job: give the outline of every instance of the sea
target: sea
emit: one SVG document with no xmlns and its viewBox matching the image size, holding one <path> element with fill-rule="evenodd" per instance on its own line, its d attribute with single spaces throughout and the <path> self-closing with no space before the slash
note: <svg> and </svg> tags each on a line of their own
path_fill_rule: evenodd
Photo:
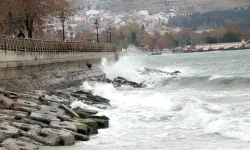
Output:
<svg viewBox="0 0 250 150">
<path fill-rule="evenodd" d="M 133 81 L 146 84 L 147 88 L 137 89 L 127 86 L 123 86 L 119 88 L 114 88 L 112 84 L 102 83 L 94 83 L 85 81 L 81 87 L 84 89 L 93 90 L 94 94 L 102 96 L 111 100 L 111 107 L 106 109 L 97 109 L 100 115 L 105 115 L 110 117 L 110 127 L 104 130 L 100 130 L 98 135 L 91 136 L 90 142 L 78 143 L 77 145 L 97 148 L 102 149 L 139 149 L 194 150 L 250 150 L 250 50 L 243 50 L 241 51 L 221 51 L 198 53 L 168 54 L 158 55 L 147 55 L 121 56 L 117 62 L 109 62 L 104 58 L 100 66 L 106 74 L 107 78 L 113 79 L 119 76 L 127 79 Z M 160 72 L 146 72 L 145 68 L 155 69 L 167 72 L 180 71 L 180 75 L 170 75 Z"/>
</svg>

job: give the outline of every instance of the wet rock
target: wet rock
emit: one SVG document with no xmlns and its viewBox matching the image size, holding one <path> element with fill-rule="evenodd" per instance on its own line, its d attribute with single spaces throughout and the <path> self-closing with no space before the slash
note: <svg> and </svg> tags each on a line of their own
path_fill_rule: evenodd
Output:
<svg viewBox="0 0 250 150">
<path fill-rule="evenodd" d="M 76 124 L 77 123 L 80 123 L 87 124 L 89 128 L 90 131 L 89 134 L 97 134 L 98 132 L 98 127 L 99 129 L 97 122 L 91 119 L 75 119 Z"/>
<path fill-rule="evenodd" d="M 43 146 L 45 145 L 41 143 L 36 141 L 24 136 L 20 137 L 18 137 L 17 140 L 23 141 L 29 143 L 39 146 Z"/>
<path fill-rule="evenodd" d="M 75 109 L 73 109 L 80 117 L 84 119 L 90 116 L 90 115 L 94 115 L 98 113 L 98 111 L 94 110 L 87 109 L 77 108 Z"/>
<path fill-rule="evenodd" d="M 40 127 L 46 128 L 50 126 L 46 124 L 38 121 L 26 118 L 22 118 L 19 122 L 28 124 L 37 125 L 42 126 Z"/>
<path fill-rule="evenodd" d="M 66 112 L 68 114 L 72 117 L 79 117 L 79 115 L 72 110 L 70 108 L 63 104 L 61 104 L 60 108 L 64 109 Z"/>
<path fill-rule="evenodd" d="M 0 95 L 0 108 L 3 109 L 10 109 L 10 107 L 14 104 L 13 100 L 8 98 L 1 94 Z"/>
<path fill-rule="evenodd" d="M 65 129 L 73 131 L 77 132 L 75 131 L 77 131 L 76 124 L 73 122 L 64 121 L 62 122 L 56 121 L 52 121 L 51 120 L 50 125 L 52 128 L 61 129 Z"/>
<path fill-rule="evenodd" d="M 31 119 L 39 121 L 45 123 L 50 123 L 52 121 L 61 121 L 53 114 L 52 114 L 44 112 L 32 112 L 30 116 Z"/>
<path fill-rule="evenodd" d="M 70 131 L 73 136 L 74 136 L 76 141 L 88 141 L 89 139 L 90 138 L 86 135 L 81 134 L 71 131 Z"/>
<path fill-rule="evenodd" d="M 23 130 L 27 132 L 33 129 L 39 129 L 42 127 L 39 125 L 32 125 L 24 123 L 14 122 L 13 121 L 12 126 L 13 126 L 19 129 Z"/>
<path fill-rule="evenodd" d="M 57 146 L 59 145 L 60 137 L 59 135 L 48 131 L 45 131 L 40 129 L 38 130 L 32 130 L 27 133 L 27 136 L 32 139 L 36 140 L 36 141 L 44 144 L 50 146 Z"/>
<path fill-rule="evenodd" d="M 41 105 L 40 108 L 40 112 L 42 112 L 47 113 L 45 112 L 56 115 L 57 116 L 61 116 L 65 114 L 65 111 L 62 109 L 55 107 L 53 107 L 45 105 Z"/>
<path fill-rule="evenodd" d="M 59 145 L 65 146 L 72 145 L 75 143 L 75 138 L 73 134 L 69 131 L 65 130 L 61 130 L 48 128 L 43 128 L 45 129 L 41 129 L 44 131 L 54 133 L 58 135 L 59 135 L 60 138 Z"/>
<path fill-rule="evenodd" d="M 26 142 L 20 140 L 12 139 L 14 138 L 10 138 L 1 143 L 2 146 L 8 150 L 38 150 L 38 147 L 36 145 Z"/>
<path fill-rule="evenodd" d="M 177 75 L 181 73 L 180 71 L 168 72 L 156 69 L 148 68 L 144 68 L 143 72 L 142 70 L 141 73 L 145 74 L 150 73 L 155 73 L 169 75 Z"/>
<path fill-rule="evenodd" d="M 5 139 L 13 137 L 11 138 L 17 138 L 21 133 L 22 132 L 18 129 L 12 126 L 5 124 L 1 124 L 0 127 L 0 142 L 3 142 Z"/>
<path fill-rule="evenodd" d="M 94 121 L 98 124 L 98 129 L 104 129 L 109 127 L 109 120 L 104 119 L 90 118 L 88 118 Z"/>
<path fill-rule="evenodd" d="M 58 118 L 62 121 L 66 121 L 73 122 L 73 120 L 70 116 L 66 115 L 61 115 L 63 116 L 58 116 Z"/>
<path fill-rule="evenodd" d="M 132 81 L 130 81 L 122 77 L 118 77 L 116 78 L 115 78 L 113 83 L 114 87 L 121 87 L 122 85 L 126 85 L 131 86 L 135 88 L 144 88 L 147 86 L 141 83 L 137 83 Z"/>
<path fill-rule="evenodd" d="M 90 133 L 90 129 L 87 124 L 83 123 L 76 122 L 77 132 L 84 135 L 89 135 Z"/>
<path fill-rule="evenodd" d="M 12 110 L 2 109 L 4 110 L 0 110 L 0 113 L 8 115 L 14 116 L 18 118 L 22 118 L 27 117 L 29 116 L 28 112 L 18 111 Z"/>
</svg>

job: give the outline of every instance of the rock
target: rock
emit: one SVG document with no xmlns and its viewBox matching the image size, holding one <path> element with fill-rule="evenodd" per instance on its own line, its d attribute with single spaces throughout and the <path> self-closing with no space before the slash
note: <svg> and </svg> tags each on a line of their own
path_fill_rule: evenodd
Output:
<svg viewBox="0 0 250 150">
<path fill-rule="evenodd" d="M 5 109 L 10 109 L 10 107 L 14 104 L 13 100 L 8 98 L 1 94 L 0 97 L 0 108 Z"/>
<path fill-rule="evenodd" d="M 22 132 L 18 129 L 12 126 L 5 124 L 1 124 L 0 127 L 0 142 L 3 142 L 5 139 L 13 137 L 11 138 L 15 138 L 15 137 L 17 138 L 21 133 Z"/>
<path fill-rule="evenodd" d="M 96 115 L 88 117 L 91 119 L 91 118 L 96 119 L 111 120 L 106 116 L 94 116 Z"/>
<path fill-rule="evenodd" d="M 60 108 L 64 109 L 66 112 L 68 114 L 72 117 L 79 117 L 79 115 L 72 110 L 70 108 L 63 104 L 61 104 Z"/>
<path fill-rule="evenodd" d="M 118 77 L 114 79 L 114 81 L 113 85 L 116 87 L 120 87 L 122 85 L 127 85 L 131 86 L 135 88 L 143 88 L 147 86 L 141 83 L 137 83 L 132 81 L 130 81 L 122 77 Z"/>
<path fill-rule="evenodd" d="M 4 97 L 5 96 L 11 99 L 16 100 L 18 97 L 18 93 L 16 93 L 8 91 L 4 91 L 3 95 L 4 93 Z"/>
<path fill-rule="evenodd" d="M 48 113 L 44 112 L 32 112 L 30 116 L 30 118 L 44 123 L 50 123 L 52 121 L 61 121 L 53 114 Z"/>
<path fill-rule="evenodd" d="M 66 121 L 73 122 L 73 120 L 70 116 L 66 115 L 61 115 L 63 116 L 58 116 L 58 118 L 62 121 Z"/>
<path fill-rule="evenodd" d="M 38 109 L 38 104 L 33 102 L 24 100 L 18 99 L 15 104 L 16 105 L 27 107 L 32 107 L 36 109 Z"/>
<path fill-rule="evenodd" d="M 33 112 L 38 111 L 38 109 L 33 107 L 27 107 L 19 105 L 15 105 L 11 108 L 14 110 L 28 112 L 29 113 Z"/>
<path fill-rule="evenodd" d="M 7 149 L 0 147 L 0 150 L 7 150 Z"/>
<path fill-rule="evenodd" d="M 12 139 L 14 138 L 10 138 L 1 143 L 2 146 L 8 150 L 38 150 L 38 147 L 36 145 L 26 142 L 20 140 Z"/>
<path fill-rule="evenodd" d="M 12 125 L 13 126 L 19 129 L 23 130 L 27 132 L 33 129 L 39 129 L 42 127 L 39 125 L 32 125 L 24 123 L 13 122 Z"/>
<path fill-rule="evenodd" d="M 90 118 L 88 119 L 91 119 L 96 122 L 97 122 L 98 126 L 98 129 L 104 129 L 109 127 L 109 120 L 104 119 Z"/>
<path fill-rule="evenodd" d="M 84 135 L 71 131 L 70 131 L 73 136 L 74 136 L 76 141 L 88 141 L 89 139 L 90 138 L 86 135 Z M 66 129 L 66 131 L 67 131 L 67 130 Z"/>
<path fill-rule="evenodd" d="M 41 129 L 48 132 L 54 133 L 58 135 L 59 135 L 60 138 L 59 145 L 65 146 L 72 145 L 75 143 L 75 138 L 73 134 L 69 131 L 65 130 L 61 130 L 48 128 L 43 128 L 45 129 Z"/>
<path fill-rule="evenodd" d="M 81 123 L 77 122 L 76 124 L 77 130 L 77 132 L 84 135 L 88 135 L 88 137 L 90 133 L 90 129 L 87 124 L 83 123 Z"/>
<path fill-rule="evenodd" d="M 76 133 L 77 129 L 76 124 L 74 122 L 62 121 L 64 122 L 55 121 L 51 121 L 50 124 L 51 127 L 57 129 L 69 129 L 67 130 L 75 131 Z"/>
<path fill-rule="evenodd" d="M 32 139 L 36 140 L 36 141 L 44 144 L 50 146 L 57 146 L 59 145 L 60 137 L 59 135 L 48 131 L 44 131 L 44 130 L 39 129 L 37 130 L 32 130 L 27 133 L 27 136 Z"/>
<path fill-rule="evenodd" d="M 26 112 L 20 111 L 11 110 L 3 109 L 4 110 L 0 110 L 0 113 L 8 115 L 14 116 L 18 118 L 22 118 L 27 117 L 30 115 Z"/>
<path fill-rule="evenodd" d="M 22 141 L 26 142 L 39 146 L 43 146 L 45 145 L 41 143 L 36 141 L 24 136 L 20 137 L 19 137 L 16 139 Z"/>
<path fill-rule="evenodd" d="M 4 89 L 0 87 L 0 94 L 4 94 L 5 89 L 4 91 Z"/>
<path fill-rule="evenodd" d="M 26 118 L 22 118 L 19 122 L 28 124 L 37 125 L 42 126 L 40 127 L 46 128 L 50 126 L 41 122 Z"/>
<path fill-rule="evenodd" d="M 41 105 L 40 108 L 40 112 L 44 112 L 47 113 L 45 112 L 56 115 L 57 116 L 61 116 L 65 114 L 65 111 L 62 109 L 55 107 L 53 107 L 45 105 Z"/>
<path fill-rule="evenodd" d="M 76 109 L 72 109 L 82 118 L 85 119 L 89 117 L 90 115 L 94 115 L 98 113 L 98 111 L 94 110 L 87 109 L 77 108 Z"/>
<path fill-rule="evenodd" d="M 54 95 L 50 96 L 46 95 L 47 96 L 40 97 L 40 101 L 43 102 L 52 102 L 62 104 L 68 104 L 71 102 L 69 100 L 59 97 L 58 97 Z"/>
<path fill-rule="evenodd" d="M 5 114 L 0 114 L 0 122 L 8 121 L 13 120 L 16 118 L 14 116 L 10 116 Z"/>
<path fill-rule="evenodd" d="M 89 134 L 97 134 L 98 132 L 98 126 L 97 122 L 91 119 L 75 119 L 74 121 L 77 123 L 82 123 L 87 124 L 90 128 L 89 127 L 90 131 Z"/>
</svg>

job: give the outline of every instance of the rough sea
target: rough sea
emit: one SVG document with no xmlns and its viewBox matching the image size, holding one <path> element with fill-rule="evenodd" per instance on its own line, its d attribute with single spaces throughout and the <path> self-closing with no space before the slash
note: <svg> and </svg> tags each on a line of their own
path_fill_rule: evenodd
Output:
<svg viewBox="0 0 250 150">
<path fill-rule="evenodd" d="M 81 88 L 92 89 L 94 93 L 110 99 L 112 107 L 105 110 L 99 110 L 100 114 L 107 115 L 110 119 L 110 128 L 100 131 L 98 135 L 92 136 L 90 141 L 86 143 L 78 143 L 78 145 L 94 147 L 102 149 L 155 149 L 178 150 L 250 150 L 250 50 L 243 51 L 233 51 L 198 53 L 175 54 L 167 54 L 155 56 L 147 55 L 122 56 L 117 63 L 108 63 L 106 59 L 103 59 L 101 66 L 109 79 L 120 76 L 132 81 L 144 83 L 148 87 L 141 89 L 136 89 L 126 86 L 116 89 L 111 84 L 101 83 L 94 83 L 84 82 Z M 168 72 L 180 70 L 181 74 L 172 76 L 157 72 L 145 72 L 144 68 L 156 69 Z"/>
</svg>

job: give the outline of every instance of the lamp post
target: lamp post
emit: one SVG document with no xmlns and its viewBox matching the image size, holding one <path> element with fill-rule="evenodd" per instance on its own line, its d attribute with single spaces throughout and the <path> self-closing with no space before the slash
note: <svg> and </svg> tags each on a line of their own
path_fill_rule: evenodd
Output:
<svg viewBox="0 0 250 150">
<path fill-rule="evenodd" d="M 63 40 L 62 38 L 63 42 L 65 39 L 64 26 L 64 22 L 65 24 L 66 17 L 64 13 L 65 12 L 62 12 L 59 18 L 60 18 L 61 23 L 62 21 L 63 34 Z"/>
<path fill-rule="evenodd" d="M 109 43 L 109 35 L 108 31 L 106 31 L 107 43 Z"/>
<path fill-rule="evenodd" d="M 99 43 L 99 35 L 98 31 L 99 25 L 97 18 L 94 24 L 95 27 L 97 31 L 96 37 L 97 35 L 97 43 Z"/>
<path fill-rule="evenodd" d="M 112 40 L 111 35 L 111 28 L 109 26 L 109 31 L 110 41 L 110 45 L 111 43 L 111 38 Z"/>
</svg>

